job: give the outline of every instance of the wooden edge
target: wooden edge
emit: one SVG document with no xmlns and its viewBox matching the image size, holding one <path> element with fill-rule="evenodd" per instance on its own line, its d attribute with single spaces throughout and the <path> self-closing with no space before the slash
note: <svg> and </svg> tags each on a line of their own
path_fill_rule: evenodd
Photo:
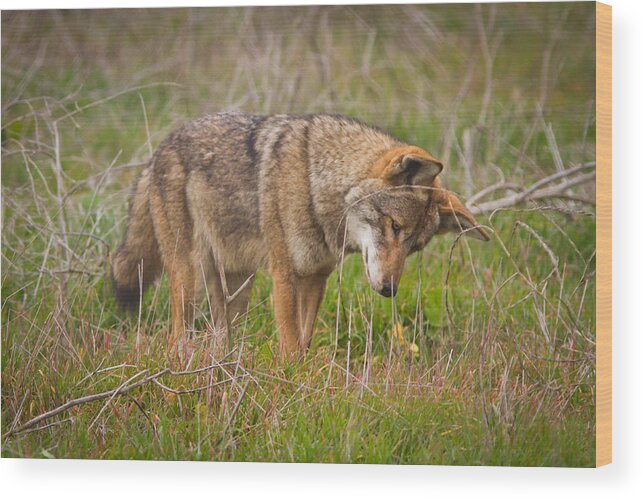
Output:
<svg viewBox="0 0 643 499">
<path fill-rule="evenodd" d="M 596 234 L 596 266 L 597 276 L 596 299 L 596 466 L 601 466 L 612 462 L 612 345 L 611 341 L 612 309 L 612 229 L 611 225 L 612 163 L 612 6 L 596 2 L 596 155 L 597 161 L 596 194 L 597 223 Z"/>
</svg>

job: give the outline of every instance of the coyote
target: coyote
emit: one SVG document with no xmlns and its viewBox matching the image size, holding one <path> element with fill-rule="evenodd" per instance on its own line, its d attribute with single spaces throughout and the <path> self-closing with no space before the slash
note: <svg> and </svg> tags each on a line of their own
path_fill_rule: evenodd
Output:
<svg viewBox="0 0 643 499">
<path fill-rule="evenodd" d="M 171 287 L 172 340 L 181 339 L 193 321 L 195 304 L 205 288 L 217 327 L 225 325 L 225 312 L 229 318 L 245 313 L 255 271 L 265 267 L 272 277 L 276 322 L 281 356 L 304 354 L 309 347 L 316 318 L 328 277 L 346 253 L 361 252 L 369 285 L 382 296 L 395 296 L 407 255 L 422 249 L 435 234 L 465 231 L 468 236 L 488 241 L 488 236 L 454 194 L 442 188 L 438 177 L 444 165 L 425 150 L 404 143 L 383 131 L 347 117 L 332 115 L 260 115 L 240 113 L 218 113 L 190 121 L 164 140 L 136 182 L 130 204 L 124 240 L 112 259 L 112 276 L 117 302 L 126 307 L 137 308 L 143 291 L 166 269 Z M 221 282 L 226 282 L 230 293 L 242 288 L 232 302 L 227 304 Z"/>
</svg>

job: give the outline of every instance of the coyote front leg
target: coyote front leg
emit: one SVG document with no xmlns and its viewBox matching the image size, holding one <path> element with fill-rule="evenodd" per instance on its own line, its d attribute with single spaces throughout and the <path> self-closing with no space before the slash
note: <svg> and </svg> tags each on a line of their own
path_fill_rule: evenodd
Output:
<svg viewBox="0 0 643 499">
<path fill-rule="evenodd" d="M 328 276 L 324 274 L 319 274 L 310 276 L 297 278 L 296 290 L 298 309 L 299 339 L 299 346 L 302 354 L 306 353 L 310 346 L 314 330 L 314 325 L 324 293 Z"/>
<path fill-rule="evenodd" d="M 305 354 L 309 347 L 312 337 L 315 321 L 324 292 L 327 275 L 316 275 L 300 277 L 278 269 L 273 269 L 272 274 L 275 314 L 279 335 L 280 353 L 282 357 L 289 357 Z"/>
<path fill-rule="evenodd" d="M 273 267 L 271 272 L 273 283 L 273 290 L 275 317 L 277 326 L 279 333 L 279 347 L 281 358 L 296 356 L 299 352 L 299 329 L 297 317 L 297 303 L 294 276 L 283 269 Z"/>
</svg>

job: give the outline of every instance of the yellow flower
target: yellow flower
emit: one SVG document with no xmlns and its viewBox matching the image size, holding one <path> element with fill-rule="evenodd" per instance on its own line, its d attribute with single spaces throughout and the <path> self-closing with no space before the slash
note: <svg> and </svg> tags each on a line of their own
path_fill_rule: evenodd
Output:
<svg viewBox="0 0 643 499">
<path fill-rule="evenodd" d="M 400 346 L 403 346 L 405 342 L 403 335 L 403 329 L 401 323 L 398 321 L 394 326 L 390 334 L 391 334 L 392 338 L 396 340 Z"/>
<path fill-rule="evenodd" d="M 398 321 L 389 332 L 389 335 L 395 340 L 400 347 L 405 347 L 407 350 L 415 355 L 419 355 L 419 348 L 417 344 L 411 341 L 407 341 L 404 337 L 402 324 Z"/>
</svg>

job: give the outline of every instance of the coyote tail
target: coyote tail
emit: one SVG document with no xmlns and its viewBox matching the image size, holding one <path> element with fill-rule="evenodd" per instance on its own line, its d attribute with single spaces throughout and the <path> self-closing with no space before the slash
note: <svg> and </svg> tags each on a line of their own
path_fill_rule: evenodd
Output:
<svg viewBox="0 0 643 499">
<path fill-rule="evenodd" d="M 138 178 L 130 202 L 125 234 L 123 242 L 113 256 L 111 279 L 117 303 L 123 308 L 132 310 L 138 307 L 144 291 L 162 271 L 162 264 L 157 241 L 154 232 L 149 200 L 150 169 L 146 168 Z"/>
</svg>

